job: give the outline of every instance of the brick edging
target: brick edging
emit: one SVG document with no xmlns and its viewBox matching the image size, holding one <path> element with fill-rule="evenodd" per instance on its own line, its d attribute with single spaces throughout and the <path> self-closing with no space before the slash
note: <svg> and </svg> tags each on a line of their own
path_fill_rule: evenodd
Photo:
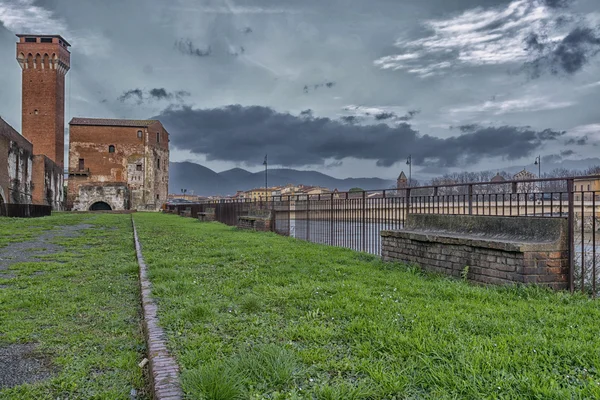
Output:
<svg viewBox="0 0 600 400">
<path fill-rule="evenodd" d="M 158 308 L 151 295 L 151 284 L 147 275 L 147 267 L 143 258 L 135 224 L 132 215 L 132 222 L 137 259 L 139 267 L 139 273 L 142 303 L 143 319 L 143 326 L 146 342 L 148 355 L 150 376 L 153 398 L 157 400 L 178 400 L 183 399 L 183 393 L 179 378 L 179 368 L 176 362 L 167 349 L 166 342 L 166 336 L 163 329 L 159 326 L 157 312 Z"/>
</svg>

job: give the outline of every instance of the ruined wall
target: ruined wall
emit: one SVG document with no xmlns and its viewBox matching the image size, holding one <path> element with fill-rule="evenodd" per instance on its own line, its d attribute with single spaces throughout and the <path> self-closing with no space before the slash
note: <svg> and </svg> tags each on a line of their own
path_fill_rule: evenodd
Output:
<svg viewBox="0 0 600 400">
<path fill-rule="evenodd" d="M 32 199 L 33 148 L 32 145 L 9 125 L 5 121 L 0 118 L 0 192 L 1 202 L 19 204 L 32 204 Z"/>
<path fill-rule="evenodd" d="M 130 208 L 141 210 L 159 210 L 162 204 L 167 201 L 169 152 L 168 147 L 168 134 L 159 122 L 144 127 L 77 125 L 70 125 L 69 177 L 67 199 L 68 209 L 83 201 L 78 200 L 80 185 L 101 185 L 107 183 L 121 183 L 127 185 L 130 195 Z M 80 159 L 83 159 L 83 171 L 80 171 Z M 114 146 L 114 152 L 109 152 L 110 146 Z M 142 131 L 141 137 L 137 134 Z"/>
<path fill-rule="evenodd" d="M 93 204 L 99 202 L 103 202 L 108 204 L 112 210 L 130 210 L 130 192 L 126 184 L 122 183 L 103 183 L 101 184 L 86 184 L 78 186 L 78 191 L 75 202 L 73 203 L 72 210 L 75 211 L 88 211 Z"/>
<path fill-rule="evenodd" d="M 169 161 L 169 139 L 168 134 L 159 122 L 148 127 L 148 133 L 146 157 L 147 163 L 146 173 L 147 181 L 146 201 L 144 209 L 140 205 L 139 209 L 143 209 L 157 211 L 167 200 L 168 193 Z"/>
<path fill-rule="evenodd" d="M 35 155 L 33 159 L 33 204 L 47 205 L 51 206 L 53 210 L 64 210 L 64 177 L 62 168 L 48 157 L 44 155 Z"/>
</svg>

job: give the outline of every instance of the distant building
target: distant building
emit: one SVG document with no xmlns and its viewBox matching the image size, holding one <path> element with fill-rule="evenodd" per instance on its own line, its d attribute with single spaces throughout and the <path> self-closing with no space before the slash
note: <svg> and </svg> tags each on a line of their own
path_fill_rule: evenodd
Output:
<svg viewBox="0 0 600 400">
<path fill-rule="evenodd" d="M 595 195 L 597 200 L 600 199 L 600 175 L 587 179 L 574 179 L 575 200 L 582 200 L 591 201 Z"/>
<path fill-rule="evenodd" d="M 534 182 L 524 182 L 522 183 L 517 183 L 517 193 L 530 193 L 539 192 L 538 184 Z M 513 176 L 513 180 L 518 181 L 528 180 L 532 180 L 537 179 L 536 175 L 530 172 L 525 169 L 524 169 Z"/>
<path fill-rule="evenodd" d="M 405 189 L 408 187 L 408 180 L 403 170 L 401 172 L 398 178 L 397 179 L 397 185 L 396 187 L 398 190 Z"/>
<path fill-rule="evenodd" d="M 495 183 L 499 183 L 507 181 L 506 180 L 502 175 L 501 177 L 500 173 L 497 173 L 491 180 L 491 182 Z"/>
<path fill-rule="evenodd" d="M 158 120 L 98 119 L 85 118 L 73 118 L 70 123 L 69 169 L 67 204 L 75 211 L 96 210 L 158 210 L 167 200 L 168 190 L 169 146 L 169 134 Z"/>
</svg>

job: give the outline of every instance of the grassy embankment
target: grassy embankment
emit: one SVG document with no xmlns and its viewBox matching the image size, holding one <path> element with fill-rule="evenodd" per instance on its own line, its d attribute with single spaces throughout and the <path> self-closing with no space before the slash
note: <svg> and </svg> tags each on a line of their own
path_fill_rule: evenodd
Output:
<svg viewBox="0 0 600 400">
<path fill-rule="evenodd" d="M 543 399 L 600 398 L 600 343 L 599 336 L 600 304 L 587 298 L 533 288 L 485 288 L 438 276 L 422 274 L 418 269 L 380 262 L 377 258 L 352 251 L 313 244 L 271 234 L 244 232 L 216 223 L 203 223 L 170 215 L 136 214 L 135 218 L 154 287 L 153 294 L 158 298 L 161 323 L 166 329 L 170 345 L 181 366 L 184 389 L 190 398 L 221 399 L 271 398 L 282 399 L 536 398 Z"/>
<path fill-rule="evenodd" d="M 0 304 L 0 348 L 18 358 L 17 344 L 30 344 L 34 349 L 32 354 L 22 354 L 22 361 L 26 363 L 36 358 L 35 368 L 19 377 L 4 376 L 3 379 L 32 379 L 43 374 L 45 378 L 33 383 L 0 389 L 0 399 L 114 399 L 147 398 L 143 371 L 137 366 L 144 354 L 145 348 L 140 321 L 138 271 L 133 244 L 130 215 L 114 215 L 66 214 L 62 213 L 50 217 L 34 219 L 16 219 L 0 218 L 0 257 L 4 256 L 4 260 L 0 260 Z M 20 251 L 10 253 L 7 246 L 16 246 Z M 9 254 L 13 259 L 6 259 Z"/>
</svg>

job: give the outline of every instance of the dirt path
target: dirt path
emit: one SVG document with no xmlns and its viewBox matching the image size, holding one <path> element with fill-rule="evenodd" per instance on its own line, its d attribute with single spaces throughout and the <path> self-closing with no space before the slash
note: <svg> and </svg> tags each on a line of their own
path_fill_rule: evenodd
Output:
<svg viewBox="0 0 600 400">
<path fill-rule="evenodd" d="M 43 354 L 37 351 L 34 343 L 0 345 L 0 389 L 8 388 L 47 379 L 53 376 L 55 372 L 48 358 Z M 25 262 L 44 262 L 38 257 L 60 253 L 65 249 L 61 246 L 51 243 L 55 237 L 75 237 L 80 236 L 82 230 L 92 228 L 91 224 L 80 224 L 78 225 L 58 226 L 43 233 L 34 239 L 17 243 L 12 243 L 5 247 L 0 249 L 0 278 L 9 281 L 17 276 L 13 273 L 6 270 L 13 265 Z M 0 290 L 6 289 L 10 285 L 0 285 Z M 43 273 L 41 265 L 39 273 Z"/>
</svg>

